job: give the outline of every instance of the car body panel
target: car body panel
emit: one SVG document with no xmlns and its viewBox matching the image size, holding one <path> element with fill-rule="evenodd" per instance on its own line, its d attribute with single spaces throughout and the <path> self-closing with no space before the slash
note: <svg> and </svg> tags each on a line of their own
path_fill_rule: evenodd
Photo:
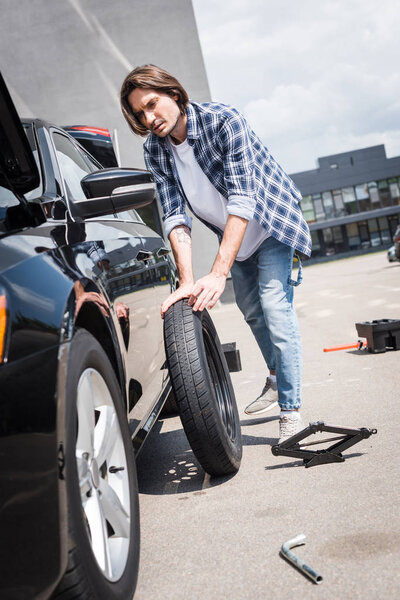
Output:
<svg viewBox="0 0 400 600">
<path fill-rule="evenodd" d="M 57 374 L 57 347 L 53 347 L 2 366 L 0 376 L 1 401 L 0 406 L 0 507 L 0 525 L 3 541 L 0 545 L 1 598 L 37 598 L 48 588 L 54 586 L 66 566 L 66 543 L 65 510 L 61 508 L 60 471 L 57 459 L 60 443 L 56 425 L 56 405 L 54 396 Z M 36 391 L 40 389 L 40 403 Z M 64 520 L 64 527 L 59 526 Z"/>
</svg>

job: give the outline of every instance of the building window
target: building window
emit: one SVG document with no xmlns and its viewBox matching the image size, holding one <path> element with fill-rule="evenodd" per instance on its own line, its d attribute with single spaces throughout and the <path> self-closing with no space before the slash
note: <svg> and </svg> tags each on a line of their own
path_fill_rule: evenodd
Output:
<svg viewBox="0 0 400 600">
<path fill-rule="evenodd" d="M 332 229 L 332 228 L 327 227 L 329 228 L 324 229 L 323 232 L 323 238 L 325 249 L 325 254 L 326 256 L 330 256 L 335 254 L 335 250 L 334 245 Z"/>
<path fill-rule="evenodd" d="M 344 238 L 344 228 L 341 226 L 337 226 L 332 228 L 333 234 L 333 240 L 336 254 L 337 253 L 343 252 L 347 249 L 346 244 Z"/>
<path fill-rule="evenodd" d="M 392 178 L 388 180 L 390 192 L 392 200 L 394 205 L 400 204 L 400 178 Z"/>
<path fill-rule="evenodd" d="M 378 186 L 380 198 L 382 203 L 382 206 L 390 206 L 391 204 L 391 199 L 389 187 L 387 180 L 382 180 L 378 182 Z"/>
<path fill-rule="evenodd" d="M 304 196 L 301 202 L 301 207 L 303 214 L 303 215 L 307 222 L 311 223 L 316 221 L 316 218 L 313 204 L 312 199 L 313 198 L 309 195 L 310 196 Z"/>
<path fill-rule="evenodd" d="M 372 209 L 371 204 L 368 192 L 368 189 L 367 184 L 360 184 L 355 187 L 356 195 L 357 200 L 358 199 L 359 203 L 359 207 L 360 211 L 367 211 Z"/>
<path fill-rule="evenodd" d="M 369 219 L 368 222 L 369 229 L 370 235 L 371 246 L 373 247 L 380 246 L 381 244 L 381 239 L 377 219 Z"/>
<path fill-rule="evenodd" d="M 342 193 L 346 214 L 354 214 L 359 212 L 357 201 L 355 196 L 354 187 L 347 187 L 342 189 Z"/>
<path fill-rule="evenodd" d="M 325 214 L 322 202 L 321 194 L 316 194 L 312 196 L 312 197 L 314 204 L 315 213 L 316 219 L 317 221 L 321 221 L 325 220 Z"/>
<path fill-rule="evenodd" d="M 349 247 L 352 250 L 358 249 L 360 246 L 361 241 L 360 238 L 357 223 L 352 223 L 348 225 L 346 225 L 346 230 L 348 239 Z"/>
<path fill-rule="evenodd" d="M 318 231 L 311 231 L 312 245 L 312 256 L 314 257 L 323 255 L 320 242 L 318 234 Z"/>
<path fill-rule="evenodd" d="M 363 221 L 358 223 L 358 226 L 360 238 L 361 248 L 366 248 L 370 247 L 370 239 L 368 226 L 368 222 L 367 221 Z"/>
<path fill-rule="evenodd" d="M 388 221 L 386 217 L 380 217 L 378 220 L 381 237 L 382 244 L 386 244 L 391 242 L 390 230 L 389 229 Z"/>
<path fill-rule="evenodd" d="M 367 184 L 367 187 L 370 199 L 373 206 L 373 208 L 379 208 L 380 206 L 380 199 L 378 191 L 378 186 L 375 180 Z"/>
<path fill-rule="evenodd" d="M 393 239 L 394 234 L 396 230 L 397 226 L 399 222 L 399 218 L 398 215 L 390 215 L 392 216 L 388 216 L 388 221 L 391 238 Z"/>
<path fill-rule="evenodd" d="M 333 193 L 333 199 L 335 210 L 335 216 L 338 217 L 345 215 L 346 215 L 346 210 L 344 206 L 343 196 L 342 195 L 342 191 L 340 190 L 333 190 L 332 195 Z"/>
<path fill-rule="evenodd" d="M 343 230 L 341 226 L 330 228 L 329 227 L 323 230 L 323 239 L 325 250 L 325 255 L 328 256 L 343 252 L 347 249 L 346 244 L 344 239 Z"/>
<path fill-rule="evenodd" d="M 332 218 L 335 216 L 334 211 L 334 207 L 333 202 L 332 195 L 330 191 L 326 191 L 328 192 L 323 192 L 322 195 L 323 204 L 325 211 L 327 220 L 328 219 Z"/>
</svg>

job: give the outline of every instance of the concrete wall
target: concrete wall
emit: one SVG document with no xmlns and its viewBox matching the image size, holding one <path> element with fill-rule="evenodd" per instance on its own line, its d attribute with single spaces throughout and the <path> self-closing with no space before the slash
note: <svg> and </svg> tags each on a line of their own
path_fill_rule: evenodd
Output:
<svg viewBox="0 0 400 600">
<path fill-rule="evenodd" d="M 147 63 L 154 63 L 172 72 L 186 88 L 190 97 L 201 102 L 211 99 L 191 0 L 18 0 L 1 0 L 0 38 L 1 69 L 20 115 L 40 117 L 59 125 L 83 124 L 117 129 L 122 166 L 143 166 L 142 147 L 143 140 L 130 133 L 122 116 L 119 104 L 119 90 L 124 77 L 135 66 Z M 194 227 L 195 272 L 202 273 L 207 269 L 217 247 L 215 237 L 198 222 Z"/>
</svg>

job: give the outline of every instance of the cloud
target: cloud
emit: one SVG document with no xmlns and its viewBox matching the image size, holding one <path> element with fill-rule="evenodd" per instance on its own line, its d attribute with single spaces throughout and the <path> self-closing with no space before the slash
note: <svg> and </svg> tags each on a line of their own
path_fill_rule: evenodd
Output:
<svg viewBox="0 0 400 600">
<path fill-rule="evenodd" d="M 262 140 L 270 148 L 277 148 L 284 167 L 291 172 L 313 168 L 317 157 L 376 143 L 386 143 L 388 155 L 400 154 L 400 77 L 397 73 L 397 58 L 399 54 L 400 11 L 396 0 L 380 0 L 378 9 L 375 0 L 333 0 L 317 3 L 313 0 L 304 0 L 300 3 L 295 0 L 250 0 L 245 4 L 232 0 L 220 3 L 209 0 L 193 0 L 206 67 L 213 99 L 231 103 L 243 111 Z"/>
<path fill-rule="evenodd" d="M 250 101 L 244 108 L 244 113 L 255 130 L 267 146 L 277 148 L 286 168 L 291 171 L 306 170 L 320 156 L 363 147 L 367 145 L 386 143 L 388 155 L 399 153 L 400 125 L 400 76 L 396 74 L 386 78 L 384 87 L 380 76 L 361 72 L 350 66 L 346 68 L 340 67 L 326 73 L 324 77 L 314 81 L 308 86 L 297 85 L 277 85 L 269 97 Z"/>
<path fill-rule="evenodd" d="M 394 74 L 385 80 L 385 87 L 381 86 L 382 82 L 379 76 L 361 73 L 351 66 L 328 72 L 321 78 L 313 81 L 308 85 L 293 84 L 276 86 L 268 97 L 252 100 L 244 106 L 244 112 L 251 122 L 262 135 L 278 135 L 291 132 L 298 137 L 306 137 L 311 134 L 319 134 L 329 128 L 340 128 L 347 131 L 362 134 L 385 128 L 389 128 L 400 124 L 400 75 Z"/>
</svg>

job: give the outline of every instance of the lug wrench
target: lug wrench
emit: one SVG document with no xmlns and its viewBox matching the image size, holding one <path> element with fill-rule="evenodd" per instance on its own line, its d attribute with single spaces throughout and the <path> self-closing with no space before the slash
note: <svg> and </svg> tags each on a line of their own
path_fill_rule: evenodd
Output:
<svg viewBox="0 0 400 600">
<path fill-rule="evenodd" d="M 311 579 L 314 583 L 319 584 L 323 581 L 323 577 L 303 561 L 296 556 L 291 550 L 293 547 L 305 544 L 306 535 L 300 534 L 294 538 L 287 541 L 281 547 L 281 555 L 298 569 L 305 575 Z"/>
</svg>

